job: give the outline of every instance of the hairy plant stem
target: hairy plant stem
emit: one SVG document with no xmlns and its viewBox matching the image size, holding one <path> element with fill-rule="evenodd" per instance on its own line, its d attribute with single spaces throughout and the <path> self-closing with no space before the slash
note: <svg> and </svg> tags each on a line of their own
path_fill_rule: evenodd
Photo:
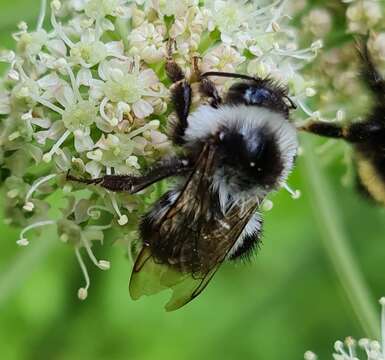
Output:
<svg viewBox="0 0 385 360">
<path fill-rule="evenodd" d="M 311 141 L 304 136 L 301 143 L 304 149 L 305 178 L 311 190 L 308 193 L 312 203 L 315 216 L 318 222 L 319 227 L 324 246 L 338 276 L 342 286 L 365 333 L 365 335 L 374 339 L 379 339 L 379 325 L 377 313 L 374 301 L 363 276 L 350 246 L 349 241 L 343 227 L 340 216 L 338 207 L 328 182 L 322 171 L 319 167 L 319 162 L 314 153 Z"/>
</svg>

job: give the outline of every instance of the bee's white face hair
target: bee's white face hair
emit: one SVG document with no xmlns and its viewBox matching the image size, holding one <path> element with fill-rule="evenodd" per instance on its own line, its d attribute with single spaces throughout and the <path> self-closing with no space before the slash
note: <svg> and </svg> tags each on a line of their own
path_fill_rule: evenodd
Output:
<svg viewBox="0 0 385 360">
<path fill-rule="evenodd" d="M 188 118 L 188 125 L 184 135 L 184 139 L 187 146 L 192 145 L 198 141 L 215 135 L 224 128 L 231 128 L 245 136 L 256 129 L 267 129 L 274 134 L 280 153 L 283 169 L 278 181 L 280 186 L 285 182 L 293 166 L 294 159 L 296 155 L 298 146 L 296 129 L 281 113 L 262 107 L 242 105 L 233 106 L 231 105 L 224 105 L 216 109 L 208 105 L 200 105 Z M 252 191 L 244 191 L 230 181 L 226 181 L 223 177 L 223 169 L 219 168 L 214 175 L 213 184 L 213 188 L 217 190 L 219 194 L 222 210 L 229 206 L 229 202 L 234 203 L 246 200 L 248 197 L 257 195 L 263 198 L 267 192 L 265 188 L 256 186 Z"/>
</svg>

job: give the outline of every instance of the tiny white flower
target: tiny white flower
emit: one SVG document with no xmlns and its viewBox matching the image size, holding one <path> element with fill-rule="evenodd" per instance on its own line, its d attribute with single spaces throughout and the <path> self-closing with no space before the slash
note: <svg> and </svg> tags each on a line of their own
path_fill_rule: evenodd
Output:
<svg viewBox="0 0 385 360">
<path fill-rule="evenodd" d="M 46 31 L 42 29 L 40 29 L 34 32 L 30 33 L 23 31 L 20 35 L 16 35 L 18 51 L 23 53 L 29 58 L 33 61 L 34 57 L 40 52 L 42 48 L 48 41 L 48 35 Z"/>
<path fill-rule="evenodd" d="M 331 29 L 332 23 L 332 19 L 330 13 L 326 9 L 320 8 L 316 8 L 311 10 L 309 14 L 302 21 L 302 22 L 306 30 L 310 32 L 315 36 L 320 38 L 328 34 Z"/>
<path fill-rule="evenodd" d="M 99 40 L 97 36 L 94 31 L 88 29 L 83 33 L 79 42 L 72 44 L 70 51 L 70 55 L 73 62 L 80 64 L 86 68 L 90 68 L 99 63 L 108 57 L 112 57 L 123 58 L 124 47 L 122 41 L 116 41 L 105 43 Z"/>
<path fill-rule="evenodd" d="M 385 61 L 385 32 L 380 32 L 382 33 L 375 34 L 371 34 L 370 38 L 369 36 L 368 46 L 371 55 L 375 58 L 381 61 Z"/>
<path fill-rule="evenodd" d="M 155 110 L 147 98 L 152 98 L 165 97 L 166 94 L 163 88 L 159 86 L 159 80 L 155 73 L 152 69 L 139 70 L 135 65 L 132 69 L 132 63 L 127 61 L 111 60 L 102 64 L 99 68 L 99 72 L 102 79 L 105 80 L 105 83 L 98 83 L 97 86 L 102 86 L 103 92 L 107 100 L 113 103 L 123 103 L 132 106 L 133 113 L 139 118 L 144 118 L 152 114 Z"/>
<path fill-rule="evenodd" d="M 129 8 L 127 0 L 90 0 L 85 4 L 84 8 L 86 15 L 92 18 L 96 19 L 110 15 L 111 16 L 123 18 L 129 18 L 131 14 L 130 8 Z"/>
<path fill-rule="evenodd" d="M 162 61 L 166 57 L 165 41 L 164 37 L 167 29 L 163 26 L 155 26 L 154 24 L 147 22 L 143 22 L 140 26 L 134 29 L 130 34 L 128 38 L 131 46 L 130 51 L 131 55 L 138 55 L 146 62 L 150 64 Z"/>
<path fill-rule="evenodd" d="M 181 0 L 177 1 L 161 0 L 152 0 L 152 5 L 161 15 L 170 16 L 174 15 L 178 18 L 183 17 L 186 13 L 190 7 L 195 7 L 199 4 L 199 0 Z"/>
<path fill-rule="evenodd" d="M 226 44 L 220 44 L 220 45 L 211 50 L 204 55 L 202 62 L 202 71 L 219 71 L 235 73 L 238 66 L 244 62 L 247 59 L 239 53 L 236 49 Z"/>
<path fill-rule="evenodd" d="M 226 43 L 231 44 L 233 41 L 235 35 L 239 33 L 247 30 L 249 21 L 251 14 L 250 12 L 251 8 L 249 5 L 246 5 L 247 1 L 243 0 L 239 1 L 229 0 L 231 1 L 215 0 L 209 0 L 207 3 L 212 12 L 213 20 L 215 24 L 221 32 L 221 39 Z"/>
<path fill-rule="evenodd" d="M 348 21 L 348 26 L 350 31 L 363 34 L 367 33 L 368 29 L 369 29 L 378 23 L 382 18 L 382 9 L 380 5 L 377 1 L 364 0 L 362 1 L 358 1 L 349 5 L 347 9 L 346 14 Z"/>
</svg>

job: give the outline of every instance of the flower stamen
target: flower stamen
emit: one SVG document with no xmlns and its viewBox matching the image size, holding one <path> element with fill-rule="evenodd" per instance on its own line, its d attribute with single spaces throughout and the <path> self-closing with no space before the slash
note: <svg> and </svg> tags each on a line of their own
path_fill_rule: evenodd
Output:
<svg viewBox="0 0 385 360">
<path fill-rule="evenodd" d="M 282 186 L 286 191 L 290 193 L 291 197 L 294 199 L 299 199 L 301 195 L 301 191 L 297 189 L 298 190 L 294 190 L 286 183 L 285 182 Z"/>
<path fill-rule="evenodd" d="M 78 293 L 78 297 L 80 300 L 84 300 L 87 298 L 88 294 L 88 290 L 90 286 L 90 280 L 86 266 L 84 262 L 80 253 L 79 248 L 75 248 L 75 254 L 79 264 L 85 280 L 85 287 L 83 287 L 79 288 Z"/>
<path fill-rule="evenodd" d="M 118 220 L 118 224 L 122 226 L 127 224 L 128 222 L 128 218 L 126 215 L 122 215 L 122 213 L 121 213 L 118 205 L 116 199 L 115 194 L 113 194 L 109 193 L 110 197 L 111 203 L 113 207 L 119 218 Z"/>
<path fill-rule="evenodd" d="M 55 10 L 56 10 L 54 5 L 55 1 L 54 0 L 51 4 L 51 22 L 52 26 L 56 32 L 57 34 L 63 41 L 67 46 L 72 47 L 74 46 L 74 43 L 70 40 L 62 29 L 62 28 L 61 24 L 58 23 L 55 16 Z"/>
<path fill-rule="evenodd" d="M 25 207 L 30 208 L 31 206 L 28 204 L 32 204 L 32 208 L 33 210 L 33 203 L 29 202 L 29 200 L 33 194 L 38 188 L 38 187 L 44 183 L 49 181 L 57 176 L 56 174 L 53 174 L 46 176 L 39 179 L 35 182 L 33 184 L 27 194 L 25 198 Z M 29 211 L 33 211 L 31 210 L 26 210 Z"/>
<path fill-rule="evenodd" d="M 147 124 L 129 133 L 129 137 L 132 138 L 139 135 L 148 130 L 155 129 L 157 129 L 158 128 L 160 124 L 159 120 L 152 120 Z"/>
<path fill-rule="evenodd" d="M 26 227 L 20 232 L 20 237 L 17 241 L 16 243 L 21 246 L 25 246 L 29 245 L 29 241 L 28 240 L 25 236 L 25 233 L 29 231 L 30 230 L 40 227 L 51 225 L 53 225 L 57 222 L 50 220 L 46 220 L 48 221 L 43 221 L 37 222 Z"/>
<path fill-rule="evenodd" d="M 69 130 L 66 130 L 56 143 L 55 143 L 51 149 L 48 153 L 44 154 L 42 160 L 47 163 L 51 161 L 52 159 L 52 157 L 64 142 L 68 137 L 71 133 Z"/>
<path fill-rule="evenodd" d="M 83 101 L 83 98 L 82 98 L 78 88 L 74 74 L 71 68 L 68 64 L 67 61 L 64 66 L 67 71 L 69 75 L 73 91 L 77 98 L 79 102 Z"/>
<path fill-rule="evenodd" d="M 91 217 L 94 220 L 96 220 L 100 218 L 101 214 L 101 212 L 97 210 L 100 210 L 105 211 L 111 213 L 111 211 L 106 207 L 99 205 L 92 205 L 94 206 L 90 206 L 87 210 L 87 215 Z"/>
<path fill-rule="evenodd" d="M 38 19 L 37 24 L 36 30 L 39 31 L 38 30 L 42 29 L 46 13 L 47 0 L 41 0 L 40 11 Z"/>
<path fill-rule="evenodd" d="M 87 239 L 83 236 L 81 238 L 82 243 L 86 250 L 89 257 L 94 264 L 96 266 L 100 269 L 102 270 L 106 270 L 110 269 L 110 262 L 105 260 L 98 260 L 95 256 Z"/>
</svg>

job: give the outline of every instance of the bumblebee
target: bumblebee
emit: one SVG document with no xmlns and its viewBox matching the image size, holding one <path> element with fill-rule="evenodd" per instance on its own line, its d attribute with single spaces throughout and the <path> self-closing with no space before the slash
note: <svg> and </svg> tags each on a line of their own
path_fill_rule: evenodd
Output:
<svg viewBox="0 0 385 360">
<path fill-rule="evenodd" d="M 375 66 L 368 50 L 366 42 L 357 44 L 357 48 L 361 59 L 362 77 L 365 83 L 372 94 L 374 99 L 374 105 L 364 121 L 353 123 L 343 126 L 337 124 L 322 122 L 310 122 L 300 128 L 300 130 L 325 137 L 345 140 L 352 145 L 354 152 L 355 165 L 358 178 L 358 187 L 367 195 L 376 202 L 385 206 L 385 81 Z"/>
<path fill-rule="evenodd" d="M 180 181 L 159 199 L 142 219 L 139 230 L 142 248 L 134 264 L 129 286 L 131 297 L 136 300 L 143 295 L 151 295 L 170 288 L 174 291 L 166 307 L 168 311 L 178 309 L 196 297 L 203 291 L 222 263 L 249 256 L 259 246 L 263 221 L 258 209 L 267 194 L 284 186 L 294 164 L 298 146 L 296 129 L 289 121 L 289 112 L 295 106 L 289 98 L 287 89 L 271 80 L 237 74 L 213 72 L 202 74 L 195 67 L 195 77 L 199 82 L 199 92 L 210 101 L 199 106 L 191 112 L 192 86 L 169 53 L 166 64 L 166 71 L 173 84 L 171 88 L 171 97 L 177 120 L 171 125 L 170 136 L 175 146 L 179 147 L 183 155 L 161 161 L 143 176 L 109 175 L 95 179 L 78 179 L 69 175 L 68 179 L 101 186 L 111 191 L 123 191 L 133 194 L 165 178 L 177 177 Z M 210 77 L 221 76 L 241 79 L 232 85 L 222 99 Z"/>
</svg>

